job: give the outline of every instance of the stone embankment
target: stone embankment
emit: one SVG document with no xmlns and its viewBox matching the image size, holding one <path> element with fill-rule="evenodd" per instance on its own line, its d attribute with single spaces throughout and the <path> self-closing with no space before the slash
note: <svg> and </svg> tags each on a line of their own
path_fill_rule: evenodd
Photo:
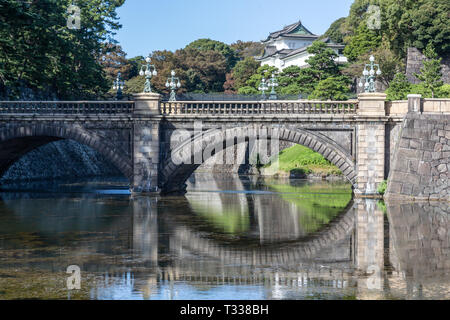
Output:
<svg viewBox="0 0 450 320">
<path fill-rule="evenodd" d="M 389 199 L 439 200 L 450 201 L 450 189 L 449 185 L 450 177 L 450 114 L 430 114 L 408 113 L 405 118 L 401 128 L 400 139 L 397 143 L 394 159 L 394 163 L 389 175 L 387 191 L 385 197 Z"/>
</svg>

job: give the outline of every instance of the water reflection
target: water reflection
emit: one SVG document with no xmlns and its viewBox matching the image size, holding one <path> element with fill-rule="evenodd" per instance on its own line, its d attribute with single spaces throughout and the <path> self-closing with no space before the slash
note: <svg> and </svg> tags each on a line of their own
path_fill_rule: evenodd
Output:
<svg viewBox="0 0 450 320">
<path fill-rule="evenodd" d="M 86 190 L 86 186 L 80 185 L 82 192 L 71 186 L 70 192 L 55 194 L 41 193 L 4 193 L 0 205 L 0 299 L 19 298 L 126 299 L 392 299 L 450 299 L 449 207 L 444 203 L 425 204 L 389 203 L 385 207 L 372 200 L 352 200 L 344 184 L 309 183 L 302 181 L 264 181 L 254 178 L 222 177 L 210 178 L 199 176 L 192 178 L 186 197 L 133 197 L 117 194 L 118 188 L 101 188 L 102 193 Z M 69 292 L 65 286 L 67 265 L 79 265 L 82 271 L 82 290 Z"/>
</svg>

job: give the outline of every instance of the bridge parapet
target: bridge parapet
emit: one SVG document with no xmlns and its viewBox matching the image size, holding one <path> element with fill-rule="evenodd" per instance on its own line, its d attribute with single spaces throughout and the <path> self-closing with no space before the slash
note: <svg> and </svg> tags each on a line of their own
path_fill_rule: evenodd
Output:
<svg viewBox="0 0 450 320">
<path fill-rule="evenodd" d="M 45 115 L 68 114 L 132 114 L 134 107 L 134 101 L 0 101 L 0 114 L 41 114 Z"/>
<path fill-rule="evenodd" d="M 358 100 L 337 101 L 291 100 L 284 101 L 278 100 L 276 101 L 186 101 L 164 102 L 160 102 L 160 113 L 164 115 L 175 115 L 184 114 L 200 115 L 204 114 L 213 115 L 224 115 L 267 114 L 356 114 L 358 107 Z"/>
</svg>

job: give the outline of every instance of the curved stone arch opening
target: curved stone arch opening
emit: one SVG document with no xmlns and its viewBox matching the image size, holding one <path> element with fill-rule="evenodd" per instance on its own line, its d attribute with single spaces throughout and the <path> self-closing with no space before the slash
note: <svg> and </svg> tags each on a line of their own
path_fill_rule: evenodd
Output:
<svg viewBox="0 0 450 320">
<path fill-rule="evenodd" d="M 228 242 L 224 243 L 220 243 L 216 240 L 209 237 L 203 237 L 197 228 L 178 223 L 173 217 L 166 215 L 163 218 L 175 229 L 173 242 L 197 254 L 214 258 L 230 263 L 250 264 L 285 263 L 300 262 L 304 260 L 312 259 L 324 249 L 329 248 L 335 244 L 351 235 L 355 227 L 356 204 L 352 199 L 345 209 L 326 226 L 322 229 L 311 235 L 307 240 L 297 241 L 283 241 L 277 244 L 271 243 L 265 246 L 258 246 L 251 249 L 243 249 L 238 245 L 233 245 Z"/>
<path fill-rule="evenodd" d="M 203 159 L 204 152 L 207 147 L 211 149 L 211 143 L 224 146 L 227 142 L 227 137 L 235 137 L 238 130 L 243 130 L 247 133 L 243 138 L 247 140 L 254 138 L 271 138 L 276 137 L 280 140 L 302 145 L 320 154 L 338 168 L 352 185 L 353 189 L 357 189 L 356 180 L 357 175 L 355 169 L 356 167 L 351 155 L 346 152 L 336 143 L 327 137 L 307 130 L 299 129 L 280 128 L 275 126 L 246 126 L 242 127 L 234 127 L 223 130 L 213 129 L 192 136 L 170 152 L 171 157 L 164 162 L 162 167 L 159 186 L 163 193 L 181 192 L 187 187 L 185 183 L 190 176 L 202 163 L 195 163 L 195 159 L 201 158 L 204 162 L 215 154 L 208 155 L 208 158 Z M 179 155 L 183 160 L 180 164 L 173 161 L 174 155 Z M 261 131 L 265 134 L 260 135 Z"/>
<path fill-rule="evenodd" d="M 11 148 L 9 154 L 0 158 L 0 176 L 4 174 L 11 165 L 27 153 L 41 146 L 54 141 L 69 139 L 89 147 L 105 157 L 106 160 L 110 162 L 131 182 L 133 174 L 129 159 L 120 154 L 115 152 L 114 149 L 103 142 L 101 137 L 94 133 L 86 131 L 84 128 L 77 126 L 65 126 L 35 125 L 31 125 L 13 127 L 0 129 L 0 149 Z"/>
</svg>

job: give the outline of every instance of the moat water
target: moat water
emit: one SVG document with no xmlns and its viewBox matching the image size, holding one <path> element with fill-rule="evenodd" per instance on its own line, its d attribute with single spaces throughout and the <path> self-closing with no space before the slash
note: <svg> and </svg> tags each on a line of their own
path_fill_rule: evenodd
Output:
<svg viewBox="0 0 450 320">
<path fill-rule="evenodd" d="M 373 200 L 352 199 L 350 184 L 338 182 L 309 182 L 302 180 L 263 180 L 257 177 L 217 176 L 198 174 L 190 178 L 186 196 L 139 197 L 130 195 L 125 180 L 117 178 L 83 181 L 3 185 L 0 203 L 0 299 L 229 299 L 235 300 L 258 299 L 450 299 L 450 212 L 448 203 L 384 203 Z M 80 289 L 69 290 L 75 275 L 67 273 L 68 266 L 77 266 L 80 271 Z"/>
</svg>

